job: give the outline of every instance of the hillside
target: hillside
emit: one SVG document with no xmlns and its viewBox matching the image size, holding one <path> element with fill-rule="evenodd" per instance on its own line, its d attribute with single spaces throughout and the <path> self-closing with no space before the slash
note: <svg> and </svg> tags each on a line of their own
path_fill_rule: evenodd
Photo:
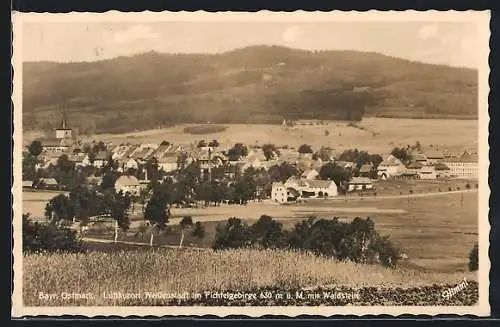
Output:
<svg viewBox="0 0 500 327">
<path fill-rule="evenodd" d="M 178 123 L 196 123 L 208 121 L 222 123 L 279 123 L 284 119 L 303 119 L 358 120 L 365 116 L 436 118 L 477 118 L 477 75 L 475 70 L 417 63 L 378 54 L 349 51 L 329 51 L 311 52 L 275 46 L 253 46 L 219 54 L 161 54 L 152 52 L 139 55 L 95 62 L 70 63 L 28 62 L 23 65 L 23 110 L 24 128 L 36 130 L 53 128 L 60 115 L 61 107 L 65 106 L 71 121 L 81 132 L 118 133 L 168 126 Z"/>
</svg>

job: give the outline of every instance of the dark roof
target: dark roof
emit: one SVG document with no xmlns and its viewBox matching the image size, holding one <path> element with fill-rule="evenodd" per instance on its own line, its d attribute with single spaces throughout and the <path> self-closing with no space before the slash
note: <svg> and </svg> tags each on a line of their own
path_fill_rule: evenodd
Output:
<svg viewBox="0 0 500 327">
<path fill-rule="evenodd" d="M 409 164 L 408 164 L 407 168 L 414 169 L 420 169 L 424 166 L 422 164 L 416 161 L 414 161 Z"/>
<path fill-rule="evenodd" d="M 96 155 L 94 160 L 108 160 L 110 156 L 110 153 L 107 151 L 99 151 Z"/>
</svg>

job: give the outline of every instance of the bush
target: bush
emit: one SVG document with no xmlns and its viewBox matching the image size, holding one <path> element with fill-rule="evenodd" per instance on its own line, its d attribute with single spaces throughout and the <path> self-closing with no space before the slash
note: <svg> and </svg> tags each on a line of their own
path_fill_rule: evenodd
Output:
<svg viewBox="0 0 500 327">
<path fill-rule="evenodd" d="M 238 218 L 230 218 L 226 224 L 218 226 L 213 248 L 220 249 L 248 247 L 271 248 L 287 248 L 314 253 L 315 255 L 361 263 L 380 263 L 387 267 L 395 266 L 399 258 L 399 251 L 390 241 L 388 237 L 379 235 L 374 228 L 374 223 L 370 218 L 364 219 L 358 217 L 349 223 L 340 222 L 337 217 L 332 220 L 328 219 L 318 219 L 311 217 L 296 224 L 291 232 L 282 230 L 282 224 L 263 214 L 256 223 L 249 227 Z"/>
<path fill-rule="evenodd" d="M 470 189 L 471 187 L 471 186 L 468 182 L 465 186 L 466 189 Z"/>
<path fill-rule="evenodd" d="M 46 251 L 47 252 L 79 252 L 83 251 L 83 247 L 81 241 L 77 236 L 76 231 L 70 229 L 66 227 L 60 226 L 53 224 L 45 225 L 31 221 L 30 216 L 24 213 L 22 230 L 23 238 L 23 252 L 25 253 Z"/>
<path fill-rule="evenodd" d="M 469 254 L 469 262 L 468 267 L 469 265 L 469 271 L 477 271 L 478 269 L 478 244 L 475 244 Z"/>
<path fill-rule="evenodd" d="M 212 248 L 215 250 L 220 250 L 224 249 L 249 247 L 251 244 L 251 233 L 250 229 L 247 224 L 240 219 L 234 217 L 228 219 L 227 223 L 223 224 L 218 224 L 216 228 L 216 233 L 214 241 Z"/>
</svg>

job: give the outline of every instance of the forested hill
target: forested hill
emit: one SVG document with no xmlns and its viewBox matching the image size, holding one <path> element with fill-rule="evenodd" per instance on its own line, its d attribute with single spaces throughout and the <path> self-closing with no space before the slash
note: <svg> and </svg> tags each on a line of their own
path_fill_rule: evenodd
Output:
<svg viewBox="0 0 500 327">
<path fill-rule="evenodd" d="M 475 70 L 419 63 L 372 53 L 349 51 L 322 51 L 312 52 L 275 46 L 253 46 L 218 54 L 160 54 L 155 52 L 94 62 L 73 63 L 27 62 L 23 68 L 23 121 L 25 129 L 51 129 L 59 118 L 63 105 L 74 125 L 82 131 L 95 128 L 97 132 L 125 132 L 191 122 L 216 122 L 220 123 L 241 122 L 267 123 L 280 122 L 284 119 L 327 119 L 358 120 L 367 115 L 374 116 L 443 118 L 477 118 L 477 74 Z"/>
</svg>

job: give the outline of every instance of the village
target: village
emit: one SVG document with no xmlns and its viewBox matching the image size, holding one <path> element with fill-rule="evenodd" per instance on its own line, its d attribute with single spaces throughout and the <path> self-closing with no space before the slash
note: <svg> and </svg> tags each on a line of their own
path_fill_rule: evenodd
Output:
<svg viewBox="0 0 500 327">
<path fill-rule="evenodd" d="M 301 145 L 298 149 L 269 144 L 258 147 L 237 143 L 231 148 L 221 146 L 217 140 L 204 140 L 188 144 L 176 144 L 165 141 L 160 144 L 116 144 L 94 141 L 90 144 L 82 144 L 74 134 L 63 111 L 61 122 L 55 132 L 55 137 L 37 140 L 26 147 L 25 156 L 34 151 L 36 156 L 34 167 L 37 173 L 32 175 L 30 180 L 24 173 L 23 188 L 62 190 L 68 190 L 68 186 L 55 176 L 45 172 L 58 165 L 65 165 L 72 170 L 80 170 L 87 169 L 87 175 L 83 183 L 87 185 L 98 185 L 102 183 L 102 170 L 111 169 L 114 173 L 115 179 L 113 183 L 116 191 L 138 196 L 151 183 L 147 167 L 154 165 L 162 178 L 169 176 L 192 164 L 196 164 L 200 171 L 201 180 L 224 180 L 231 184 L 237 174 L 242 174 L 250 170 L 268 172 L 274 168 L 287 167 L 289 172 L 276 178 L 268 178 L 257 192 L 259 200 L 268 199 L 276 203 L 288 203 L 310 198 L 334 198 L 341 194 L 351 193 L 376 194 L 376 181 L 392 180 L 397 181 L 404 180 L 423 181 L 459 179 L 470 181 L 478 180 L 478 155 L 465 149 L 463 153 L 454 153 L 433 148 L 425 149 L 419 144 L 394 149 L 388 154 L 371 154 L 357 149 L 336 153 L 334 149 L 323 147 L 315 151 L 307 144 Z"/>
</svg>

